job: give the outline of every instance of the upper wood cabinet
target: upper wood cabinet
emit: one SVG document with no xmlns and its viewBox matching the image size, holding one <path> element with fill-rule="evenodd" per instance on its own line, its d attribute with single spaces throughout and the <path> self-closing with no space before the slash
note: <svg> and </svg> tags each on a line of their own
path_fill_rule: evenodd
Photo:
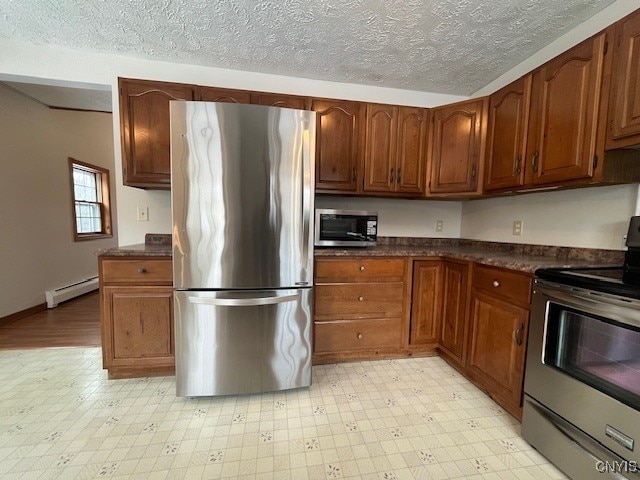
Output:
<svg viewBox="0 0 640 480">
<path fill-rule="evenodd" d="M 200 101 L 232 103 L 247 104 L 251 102 L 251 97 L 249 91 L 211 87 L 206 87 L 198 86 L 197 91 L 196 100 Z"/>
<path fill-rule="evenodd" d="M 311 99 L 307 97 L 289 95 L 258 92 L 251 92 L 251 103 L 261 105 L 305 110 L 310 108 Z"/>
<path fill-rule="evenodd" d="M 328 193 L 355 193 L 357 189 L 358 172 L 360 167 L 363 138 L 363 130 L 365 118 L 365 106 L 358 102 L 324 99 L 312 99 L 311 109 L 317 113 L 316 134 L 316 187 L 317 191 Z"/>
<path fill-rule="evenodd" d="M 613 65 L 610 101 L 609 126 L 607 132 L 607 148 L 622 148 L 640 144 L 640 9 L 616 24 L 615 35 L 613 43 Z"/>
<path fill-rule="evenodd" d="M 486 124 L 488 105 L 488 98 L 463 102 L 433 109 L 429 151 L 430 174 L 429 193 L 434 194 L 476 194 L 481 192 L 481 184 L 480 179 L 483 173 Z"/>
<path fill-rule="evenodd" d="M 527 152 L 528 174 L 527 183 L 538 185 L 593 177 L 598 154 L 601 158 L 604 150 L 604 135 L 598 135 L 599 123 L 603 121 L 601 109 L 606 41 L 606 33 L 602 33 L 585 41 L 547 63 L 534 72 L 532 80 L 531 115 Z"/>
<path fill-rule="evenodd" d="M 527 75 L 491 95 L 489 102 L 489 119 L 487 133 L 486 162 L 485 169 L 485 183 L 484 187 L 486 191 L 506 188 L 523 187 L 525 180 L 525 164 L 527 132 L 531 90 L 531 75 Z"/>
<path fill-rule="evenodd" d="M 365 192 L 382 192 L 400 194 L 404 196 L 419 196 L 424 194 L 425 186 L 426 147 L 428 130 L 429 110 L 420 108 L 387 105 L 367 104 L 366 111 L 365 159 L 363 188 Z"/>
<path fill-rule="evenodd" d="M 365 165 L 364 190 L 368 192 L 391 192 L 396 190 L 396 152 L 398 107 L 389 105 L 366 104 Z"/>
<path fill-rule="evenodd" d="M 170 123 L 169 102 L 173 100 L 194 100 L 196 88 L 192 85 L 188 85 L 119 78 L 119 83 L 123 164 L 123 181 L 125 185 L 144 188 L 170 188 Z"/>
</svg>

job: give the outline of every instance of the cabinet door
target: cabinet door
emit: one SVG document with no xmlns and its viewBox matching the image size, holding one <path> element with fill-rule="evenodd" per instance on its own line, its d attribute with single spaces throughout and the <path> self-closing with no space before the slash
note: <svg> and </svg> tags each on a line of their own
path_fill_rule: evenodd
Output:
<svg viewBox="0 0 640 480">
<path fill-rule="evenodd" d="M 410 328 L 410 345 L 432 344 L 437 342 L 440 323 L 441 303 L 442 265 L 441 261 L 414 261 L 413 267 L 412 302 Z"/>
<path fill-rule="evenodd" d="M 481 99 L 434 109 L 433 113 L 431 143 L 430 168 L 430 193 L 477 193 L 484 144 L 483 131 L 486 116 L 485 99 Z"/>
<path fill-rule="evenodd" d="M 391 192 L 395 190 L 396 182 L 396 154 L 397 106 L 369 104 L 366 107 L 365 167 L 365 175 L 364 190 L 374 192 Z"/>
<path fill-rule="evenodd" d="M 549 62 L 533 73 L 530 132 L 528 143 L 528 155 L 531 183 L 536 184 L 559 182 L 593 177 L 594 158 L 597 152 L 597 135 L 603 74 L 605 39 L 606 34 L 603 33 L 580 44 Z"/>
<path fill-rule="evenodd" d="M 271 106 L 304 110 L 309 109 L 310 105 L 310 99 L 307 97 L 257 92 L 251 92 L 251 103 L 261 105 Z"/>
<path fill-rule="evenodd" d="M 464 336 L 466 312 L 468 277 L 468 265 L 451 262 L 444 262 L 443 273 L 443 296 L 442 325 L 440 333 L 440 345 L 461 361 L 463 360 L 464 342 Z"/>
<path fill-rule="evenodd" d="M 250 98 L 251 92 L 242 90 L 218 88 L 216 87 L 198 87 L 197 94 L 197 100 L 201 101 L 216 102 L 232 103 L 249 104 L 251 99 Z"/>
<path fill-rule="evenodd" d="M 316 134 L 316 189 L 322 191 L 347 192 L 355 192 L 357 188 L 357 180 L 361 154 L 362 136 L 364 117 L 364 106 L 357 102 L 334 100 L 313 99 L 311 109 L 317 113 Z"/>
<path fill-rule="evenodd" d="M 610 115 L 611 126 L 608 130 L 607 148 L 618 148 L 640 144 L 640 9 L 629 16 L 618 22 L 616 31 L 610 101 L 612 109 Z"/>
<path fill-rule="evenodd" d="M 103 320 L 106 324 L 103 326 L 106 366 L 157 365 L 172 365 L 174 360 L 174 347 L 172 314 L 173 290 L 169 287 L 103 287 Z"/>
<path fill-rule="evenodd" d="M 526 153 L 526 138 L 529 112 L 531 88 L 531 76 L 527 75 L 490 96 L 489 116 L 487 136 L 487 150 L 485 170 L 485 190 L 494 190 L 498 189 L 520 187 L 524 185 L 524 165 Z"/>
<path fill-rule="evenodd" d="M 188 85 L 125 79 L 119 78 L 122 147 L 123 151 L 123 183 L 126 185 L 145 188 L 170 188 L 170 121 L 169 102 L 173 100 L 194 100 L 195 86 Z"/>
<path fill-rule="evenodd" d="M 527 334 L 529 311 L 525 309 L 475 290 L 472 296 L 472 312 L 469 336 L 469 352 L 467 360 L 467 368 L 477 378 L 493 393 L 517 407 L 521 404 L 526 342 Z"/>
<path fill-rule="evenodd" d="M 420 196 L 425 193 L 425 179 L 426 154 L 429 118 L 429 110 L 420 108 L 404 107 L 399 107 L 398 114 L 397 154 L 396 159 L 396 191 L 406 193 L 412 193 Z"/>
</svg>

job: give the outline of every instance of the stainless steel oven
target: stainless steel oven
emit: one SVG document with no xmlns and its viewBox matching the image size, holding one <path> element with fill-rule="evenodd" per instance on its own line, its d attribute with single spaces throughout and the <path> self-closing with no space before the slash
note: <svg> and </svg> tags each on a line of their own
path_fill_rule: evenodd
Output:
<svg viewBox="0 0 640 480">
<path fill-rule="evenodd" d="M 577 286 L 588 274 L 571 272 L 578 280 L 574 282 L 551 281 L 538 278 L 535 282 L 526 362 L 524 411 L 522 430 L 524 438 L 570 477 L 577 479 L 640 478 L 640 299 Z"/>
</svg>

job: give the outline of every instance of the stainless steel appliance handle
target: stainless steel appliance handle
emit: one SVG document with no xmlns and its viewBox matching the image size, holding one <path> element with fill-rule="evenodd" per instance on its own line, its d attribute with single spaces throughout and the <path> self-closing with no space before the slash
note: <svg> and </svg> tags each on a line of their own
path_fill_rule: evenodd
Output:
<svg viewBox="0 0 640 480">
<path fill-rule="evenodd" d="M 550 414 L 534 402 L 530 402 L 529 405 L 540 415 L 544 418 L 562 435 L 568 440 L 573 443 L 582 450 L 597 463 L 606 461 L 598 457 L 599 452 L 593 450 L 599 449 L 598 445 L 589 446 L 579 440 L 572 435 L 570 430 L 565 427 L 560 423 Z M 612 471 L 610 477 L 617 480 L 626 480 L 627 477 Z"/>
<path fill-rule="evenodd" d="M 300 299 L 300 293 L 298 292 L 294 294 L 272 297 L 239 298 L 224 298 L 202 297 L 188 297 L 189 302 L 195 304 L 218 306 L 256 306 L 276 304 L 286 303 L 296 301 Z"/>
<path fill-rule="evenodd" d="M 310 173 L 308 170 L 310 170 L 310 132 L 306 128 L 303 133 L 303 149 L 302 153 L 303 157 L 301 172 L 302 176 L 302 219 L 303 227 L 302 244 L 301 248 L 302 254 L 301 258 L 302 266 L 306 271 L 308 265 L 308 252 L 310 220 L 310 204 L 311 196 Z"/>
<path fill-rule="evenodd" d="M 630 299 L 616 299 L 606 295 L 595 293 L 581 293 L 574 289 L 566 291 L 568 287 L 540 282 L 534 288 L 534 294 L 539 293 L 546 296 L 550 300 L 565 306 L 572 307 L 585 313 L 595 315 L 616 321 L 636 328 L 640 328 L 640 310 L 636 309 L 639 303 Z"/>
</svg>

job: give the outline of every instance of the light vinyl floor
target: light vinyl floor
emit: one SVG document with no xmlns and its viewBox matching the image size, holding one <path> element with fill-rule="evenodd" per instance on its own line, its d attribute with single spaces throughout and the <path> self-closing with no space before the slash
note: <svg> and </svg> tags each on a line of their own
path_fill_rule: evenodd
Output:
<svg viewBox="0 0 640 480">
<path fill-rule="evenodd" d="M 48 349 L 0 351 L 0 477 L 4 479 L 217 479 L 226 478 L 259 479 L 351 479 L 392 480 L 465 478 L 539 480 L 565 478 L 519 436 L 520 428 L 518 422 L 438 357 L 314 366 L 312 387 L 278 393 L 210 398 L 176 398 L 173 376 L 109 381 L 101 367 L 100 348 L 52 348 Z"/>
</svg>

